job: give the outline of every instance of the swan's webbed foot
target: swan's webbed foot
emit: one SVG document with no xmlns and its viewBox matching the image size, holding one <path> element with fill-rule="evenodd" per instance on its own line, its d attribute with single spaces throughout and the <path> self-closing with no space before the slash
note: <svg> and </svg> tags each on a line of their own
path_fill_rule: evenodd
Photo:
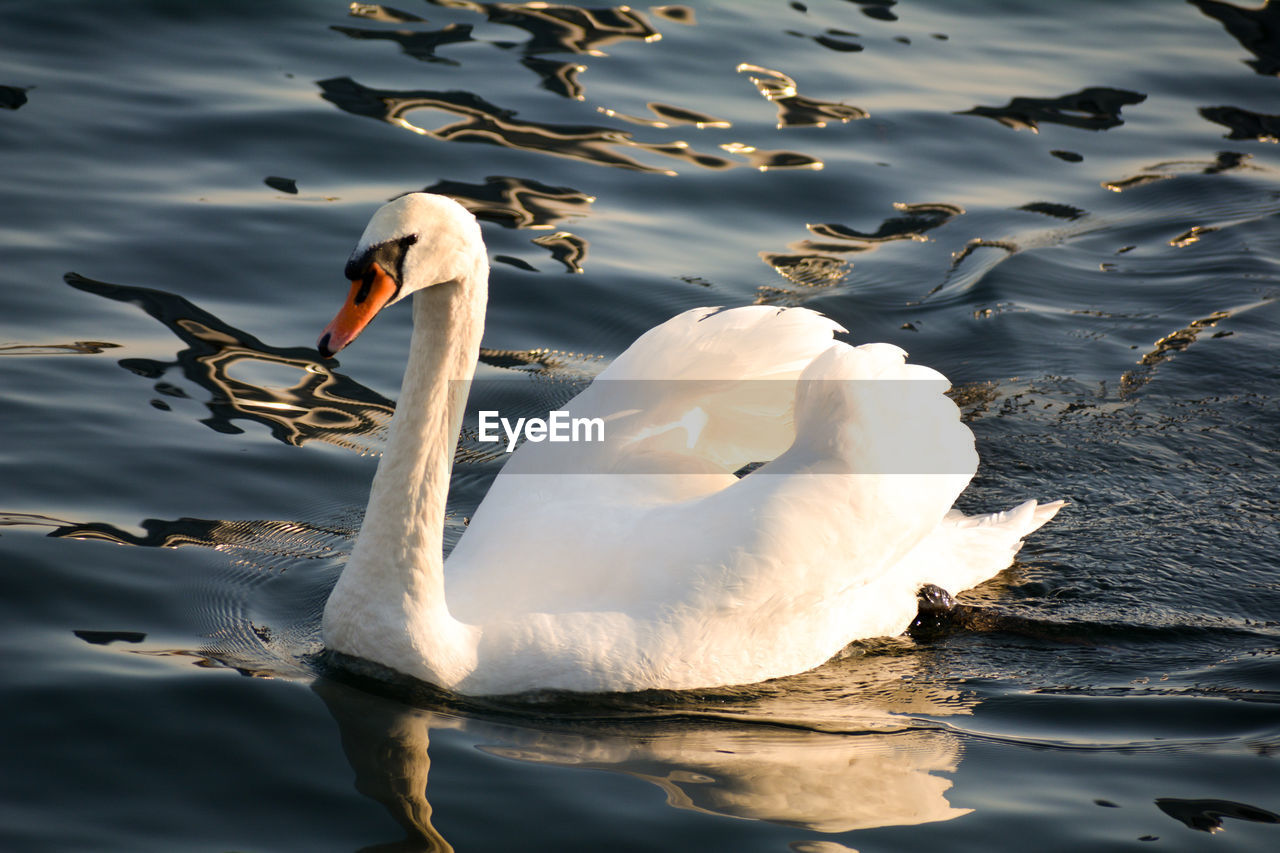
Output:
<svg viewBox="0 0 1280 853">
<path fill-rule="evenodd" d="M 945 614 L 954 610 L 957 606 L 957 602 L 953 596 L 943 588 L 934 584 L 924 584 L 917 592 L 919 615 Z"/>
<path fill-rule="evenodd" d="M 933 640 L 963 628 L 962 613 L 969 608 L 959 604 L 953 596 L 944 589 L 934 584 L 923 584 L 917 593 L 918 613 L 906 632 L 915 640 Z"/>
</svg>

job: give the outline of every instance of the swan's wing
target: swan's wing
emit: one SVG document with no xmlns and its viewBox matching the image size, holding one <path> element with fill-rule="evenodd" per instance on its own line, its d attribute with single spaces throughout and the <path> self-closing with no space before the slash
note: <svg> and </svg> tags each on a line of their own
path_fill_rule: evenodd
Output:
<svg viewBox="0 0 1280 853">
<path fill-rule="evenodd" d="M 839 325 L 809 309 L 751 306 L 726 310 L 703 308 L 687 311 L 645 333 L 596 378 L 591 386 L 564 406 L 571 418 L 601 419 L 603 440 L 596 445 L 527 446 L 512 460 L 511 473 L 706 473 L 731 474 L 748 463 L 771 460 L 793 443 L 796 379 L 831 344 L 833 332 L 843 331 Z"/>
<path fill-rule="evenodd" d="M 945 395 L 948 381 L 933 369 L 905 363 L 905 352 L 885 343 L 853 347 L 833 341 L 804 371 L 797 383 L 794 442 L 779 457 L 719 492 L 700 499 L 686 511 L 706 513 L 701 525 L 728 524 L 739 517 L 738 542 L 752 558 L 739 560 L 739 575 L 729 587 L 742 594 L 753 589 L 762 600 L 784 589 L 834 602 L 846 597 L 852 603 L 861 587 L 880 581 L 944 520 L 955 500 L 977 470 L 973 434 L 960 420 L 958 407 Z M 894 601 L 881 601 L 882 608 L 913 610 L 918 579 L 904 577 L 892 585 Z M 854 626 L 844 628 L 867 637 Z"/>
<path fill-rule="evenodd" d="M 746 306 L 731 309 L 697 308 L 680 314 L 644 333 L 599 375 L 600 380 L 716 380 L 797 376 L 830 342 L 833 333 L 846 331 L 838 324 L 810 309 Z"/>
<path fill-rule="evenodd" d="M 806 612 L 847 612 L 860 588 L 877 581 L 939 524 L 976 467 L 972 435 L 960 422 L 958 409 L 943 393 L 947 382 L 934 371 L 905 364 L 902 350 L 882 344 L 854 348 L 828 339 L 797 381 L 786 382 L 794 399 L 794 437 L 782 455 L 740 480 L 728 474 L 550 472 L 510 463 L 495 483 L 448 563 L 449 596 L 461 619 L 500 612 L 614 609 L 637 616 L 663 609 L 707 616 L 753 612 L 765 620 Z M 828 627 L 833 634 L 874 635 L 837 619 Z M 915 588 L 903 582 L 895 608 L 913 608 Z"/>
</svg>

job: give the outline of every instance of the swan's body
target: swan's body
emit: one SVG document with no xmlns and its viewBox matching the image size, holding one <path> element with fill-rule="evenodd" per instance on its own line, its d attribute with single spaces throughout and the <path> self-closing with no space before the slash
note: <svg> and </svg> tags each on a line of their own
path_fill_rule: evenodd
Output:
<svg viewBox="0 0 1280 853">
<path fill-rule="evenodd" d="M 324 609 L 323 636 L 327 647 L 466 694 L 504 694 L 536 689 L 595 691 L 692 688 L 756 682 L 817 667 L 854 639 L 902 633 L 916 612 L 916 591 L 927 582 L 959 593 L 1006 568 L 1024 536 L 1051 518 L 1061 504 L 1026 503 L 1007 513 L 969 519 L 950 508 L 977 468 L 972 436 L 945 395 L 946 379 L 928 368 L 904 364 L 905 353 L 886 343 L 852 347 L 831 339 L 838 325 L 807 309 L 695 309 L 648 331 L 565 408 L 576 417 L 602 417 L 609 435 L 602 444 L 525 444 L 511 456 L 446 563 L 441 555 L 444 511 L 453 454 L 482 333 L 488 269 L 478 225 L 465 209 L 442 197 L 413 193 L 377 212 L 348 264 L 353 296 L 320 341 L 326 354 L 344 347 L 382 306 L 414 292 L 414 334 L 401 395 L 355 549 Z M 733 472 L 758 460 L 768 463 L 741 479 Z"/>
</svg>

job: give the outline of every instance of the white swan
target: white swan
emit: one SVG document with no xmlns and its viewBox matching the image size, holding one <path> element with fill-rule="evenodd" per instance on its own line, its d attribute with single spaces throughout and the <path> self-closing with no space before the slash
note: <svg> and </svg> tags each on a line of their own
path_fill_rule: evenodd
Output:
<svg viewBox="0 0 1280 853">
<path fill-rule="evenodd" d="M 968 518 L 949 508 L 977 468 L 972 436 L 944 392 L 947 380 L 929 368 L 905 364 L 905 352 L 886 343 L 852 347 L 831 338 L 839 326 L 811 310 L 758 307 L 688 310 L 643 335 L 564 408 L 576 416 L 604 418 L 609 439 L 601 444 L 525 444 L 511 456 L 446 563 L 442 556 L 442 532 L 451 466 L 483 329 L 488 271 L 485 246 L 473 215 L 448 198 L 418 193 L 397 199 L 376 211 L 346 266 L 351 296 L 318 341 L 327 356 L 349 344 L 380 309 L 413 293 L 414 331 L 401 393 L 354 550 L 325 606 L 322 631 L 326 647 L 459 692 L 483 695 L 550 689 L 599 692 L 695 688 L 756 682 L 818 667 L 855 639 L 902 633 L 917 611 L 916 592 L 926 582 L 957 592 L 990 578 L 1009 564 L 1023 537 L 1051 518 L 1061 504 L 1026 503 L 1006 513 Z M 733 472 L 756 460 L 768 463 L 741 479 Z"/>
</svg>

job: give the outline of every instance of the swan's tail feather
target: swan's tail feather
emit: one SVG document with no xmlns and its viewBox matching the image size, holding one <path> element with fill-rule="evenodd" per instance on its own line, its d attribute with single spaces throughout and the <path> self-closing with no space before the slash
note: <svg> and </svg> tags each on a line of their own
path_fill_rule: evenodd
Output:
<svg viewBox="0 0 1280 853">
<path fill-rule="evenodd" d="M 1025 502 L 1009 510 L 980 516 L 966 516 L 954 509 L 944 518 L 944 522 L 953 522 L 959 527 L 997 527 L 1018 531 L 1018 539 L 1023 538 L 1038 529 L 1052 519 L 1066 503 L 1064 499 L 1042 504 L 1033 499 Z"/>
<path fill-rule="evenodd" d="M 1033 517 L 1033 524 L 1022 534 L 1025 536 L 1038 529 L 1052 519 L 1067 502 L 1064 500 L 1059 500 L 1048 503 L 1042 504 L 1032 501 L 1036 505 Z"/>
<path fill-rule="evenodd" d="M 964 591 L 990 579 L 1009 566 L 1022 546 L 1024 538 L 1052 519 L 1066 503 L 1060 500 L 1042 504 L 1033 499 L 1008 510 L 985 515 L 967 516 L 956 510 L 949 512 L 938 527 L 905 556 L 895 570 L 919 578 L 919 584 L 933 583 L 954 594 Z"/>
</svg>

